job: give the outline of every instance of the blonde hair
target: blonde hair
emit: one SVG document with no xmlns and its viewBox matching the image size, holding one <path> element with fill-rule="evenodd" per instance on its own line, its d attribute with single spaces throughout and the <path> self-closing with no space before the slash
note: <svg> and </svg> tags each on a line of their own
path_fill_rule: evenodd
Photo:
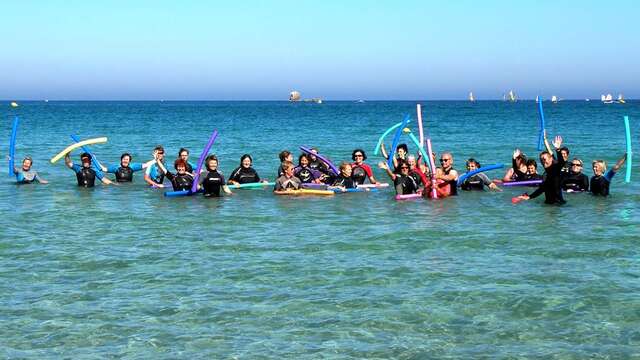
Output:
<svg viewBox="0 0 640 360">
<path fill-rule="evenodd" d="M 346 162 L 342 162 L 339 167 L 340 171 L 342 171 L 348 168 L 351 168 L 351 165 L 350 164 Z"/>
<path fill-rule="evenodd" d="M 281 165 L 282 165 L 282 169 L 285 170 L 290 168 L 294 168 L 295 167 L 293 163 L 290 161 L 283 161 Z"/>
<path fill-rule="evenodd" d="M 606 162 L 603 160 L 594 160 L 592 163 L 592 167 L 597 164 L 599 164 L 602 168 L 603 173 L 607 171 Z"/>
</svg>

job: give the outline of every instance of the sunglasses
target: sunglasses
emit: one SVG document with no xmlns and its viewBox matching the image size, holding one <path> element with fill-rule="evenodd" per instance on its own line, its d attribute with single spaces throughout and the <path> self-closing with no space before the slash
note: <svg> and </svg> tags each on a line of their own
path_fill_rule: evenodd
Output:
<svg viewBox="0 0 640 360">
<path fill-rule="evenodd" d="M 444 162 L 451 161 L 451 159 L 440 159 L 440 162 Z"/>
<path fill-rule="evenodd" d="M 361 154 L 358 154 L 354 155 L 354 157 L 363 157 L 363 155 Z"/>
<path fill-rule="evenodd" d="M 582 164 L 577 163 L 573 163 L 570 165 L 575 166 L 582 167 Z"/>
<path fill-rule="evenodd" d="M 406 167 L 404 166 L 399 168 L 402 170 L 408 170 L 409 168 L 410 167 Z"/>
</svg>

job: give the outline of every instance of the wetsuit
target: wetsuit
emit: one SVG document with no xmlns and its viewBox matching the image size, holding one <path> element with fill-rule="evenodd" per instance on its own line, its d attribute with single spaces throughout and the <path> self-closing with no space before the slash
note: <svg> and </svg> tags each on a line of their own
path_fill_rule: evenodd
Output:
<svg viewBox="0 0 640 360">
<path fill-rule="evenodd" d="M 351 178 L 358 184 L 364 184 L 367 179 L 372 177 L 373 173 L 371 167 L 368 165 L 363 163 L 359 165 L 352 163 L 352 173 Z"/>
<path fill-rule="evenodd" d="M 418 184 L 413 177 L 407 175 L 397 174 L 396 173 L 394 181 L 394 185 L 396 192 L 396 194 L 400 195 L 415 194 L 419 188 Z"/>
<path fill-rule="evenodd" d="M 450 196 L 457 195 L 457 180 L 451 180 L 447 181 L 444 181 L 450 185 Z M 447 170 L 441 169 L 443 174 L 445 175 L 449 175 L 449 174 L 453 169 L 452 167 Z"/>
<path fill-rule="evenodd" d="M 540 196 L 543 192 L 545 195 L 545 204 L 562 204 L 566 203 L 563 197 L 561 184 L 563 177 L 561 170 L 564 165 L 564 161 L 561 156 L 558 161 L 554 161 L 551 166 L 545 169 L 545 173 L 543 177 L 543 181 L 540 185 L 529 197 L 532 199 Z"/>
<path fill-rule="evenodd" d="M 280 190 L 284 190 L 291 189 L 296 190 L 300 188 L 301 184 L 301 180 L 293 175 L 291 178 L 288 178 L 284 175 L 276 179 L 274 190 L 278 191 Z"/>
<path fill-rule="evenodd" d="M 133 178 L 133 172 L 139 171 L 143 169 L 143 164 L 139 163 L 130 163 L 128 166 L 114 165 L 107 167 L 107 173 L 114 173 L 115 175 L 116 182 L 132 182 Z"/>
<path fill-rule="evenodd" d="M 316 159 L 317 160 L 313 161 L 310 160 L 309 165 L 310 168 L 314 170 L 320 171 L 322 173 L 326 175 L 331 175 L 331 172 L 329 168 L 325 163 L 320 160 L 316 158 Z"/>
<path fill-rule="evenodd" d="M 593 176 L 590 181 L 590 190 L 593 195 L 609 196 L 610 183 L 612 179 L 616 172 L 611 169 L 603 177 L 602 175 L 598 176 Z"/>
<path fill-rule="evenodd" d="M 36 171 L 33 170 L 25 171 L 21 168 L 20 169 L 14 168 L 14 175 L 16 176 L 16 180 L 18 184 L 28 184 L 33 182 L 37 180 L 39 181 L 38 175 Z"/>
<path fill-rule="evenodd" d="M 566 191 L 570 190 L 574 192 L 579 192 L 588 191 L 589 187 L 589 177 L 582 173 L 571 173 L 571 172 L 563 177 L 562 185 L 562 189 Z"/>
<path fill-rule="evenodd" d="M 191 163 L 187 161 L 185 167 L 186 172 L 191 173 L 193 173 L 193 171 L 195 168 L 192 163 Z"/>
<path fill-rule="evenodd" d="M 145 175 L 149 176 L 150 179 L 156 183 L 161 184 L 163 183 L 165 175 L 164 174 L 159 168 L 157 164 L 153 163 L 152 165 L 146 168 Z"/>
<path fill-rule="evenodd" d="M 183 174 L 174 174 L 168 171 L 167 170 L 166 177 L 171 181 L 174 191 L 179 191 L 190 190 L 193 184 L 194 179 L 192 175 L 187 173 Z"/>
<path fill-rule="evenodd" d="M 561 169 L 561 174 L 564 176 L 568 176 L 570 173 L 570 166 L 568 162 L 564 161 L 563 160 L 563 165 Z M 556 158 L 559 159 L 563 159 L 563 158 L 560 151 L 558 150 L 556 150 Z"/>
<path fill-rule="evenodd" d="M 543 180 L 543 175 L 539 174 L 535 173 L 537 174 L 525 174 L 525 176 L 523 179 L 523 181 L 537 180 Z M 538 185 L 536 184 L 525 185 L 527 186 L 530 187 L 538 187 Z"/>
<path fill-rule="evenodd" d="M 348 178 L 341 175 L 340 175 L 333 181 L 332 186 L 339 186 L 347 188 L 356 188 L 357 183 L 355 181 L 352 177 L 348 177 Z"/>
<path fill-rule="evenodd" d="M 225 185 L 225 180 L 223 174 L 222 174 L 216 170 L 211 170 L 213 171 L 208 171 L 205 175 L 201 177 L 201 182 L 203 189 L 205 197 L 221 197 L 221 187 Z"/>
<path fill-rule="evenodd" d="M 526 178 L 526 173 L 519 170 L 518 165 L 517 167 L 516 159 L 512 159 L 512 168 L 513 170 L 510 181 L 524 181 Z"/>
<path fill-rule="evenodd" d="M 284 170 L 282 165 L 280 165 L 277 171 L 277 177 L 279 178 L 283 176 L 284 176 Z"/>
<path fill-rule="evenodd" d="M 252 167 L 246 168 L 240 166 L 233 170 L 228 180 L 232 180 L 241 184 L 250 183 L 255 183 L 260 182 L 260 178 L 258 174 Z"/>
<path fill-rule="evenodd" d="M 486 174 L 482 173 L 478 173 L 474 175 L 466 178 L 461 185 L 461 189 L 469 191 L 470 190 L 484 190 L 484 186 L 489 186 L 491 183 L 491 181 Z"/>
<path fill-rule="evenodd" d="M 322 174 L 320 171 L 314 170 L 308 167 L 303 167 L 299 166 L 294 169 L 294 175 L 299 178 L 302 182 L 303 183 L 310 183 L 319 178 Z"/>
<path fill-rule="evenodd" d="M 73 164 L 72 169 L 76 174 L 77 181 L 79 186 L 87 188 L 94 187 L 95 185 L 95 181 L 96 177 L 102 181 L 103 176 L 102 172 L 96 172 L 92 167 L 86 168 L 77 164 Z"/>
</svg>

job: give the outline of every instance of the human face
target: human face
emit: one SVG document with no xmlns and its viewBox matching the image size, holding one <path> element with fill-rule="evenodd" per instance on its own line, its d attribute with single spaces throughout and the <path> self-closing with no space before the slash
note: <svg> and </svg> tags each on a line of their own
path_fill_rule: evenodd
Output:
<svg viewBox="0 0 640 360">
<path fill-rule="evenodd" d="M 447 154 L 448 155 L 443 155 L 440 160 L 440 162 L 443 168 L 450 168 L 452 165 L 452 158 L 451 156 Z"/>
<path fill-rule="evenodd" d="M 604 170 L 601 164 L 599 163 L 594 163 L 592 168 L 595 176 L 600 176 L 603 174 Z"/>
<path fill-rule="evenodd" d="M 308 166 L 309 162 L 309 161 L 306 157 L 302 157 L 300 160 L 300 165 L 304 167 Z"/>
<path fill-rule="evenodd" d="M 185 161 L 187 161 L 189 157 L 189 153 L 187 151 L 183 151 L 179 154 L 179 158 L 180 158 Z"/>
<path fill-rule="evenodd" d="M 293 155 L 291 154 L 289 154 L 286 158 L 285 160 L 288 161 L 293 162 Z"/>
<path fill-rule="evenodd" d="M 178 165 L 176 168 L 176 169 L 178 173 L 178 174 L 182 174 L 186 173 L 186 167 L 183 165 Z"/>
<path fill-rule="evenodd" d="M 32 165 L 32 161 L 28 159 L 24 159 L 22 165 L 22 169 L 25 171 L 29 171 Z"/>
<path fill-rule="evenodd" d="M 218 165 L 218 161 L 213 159 L 208 161 L 207 165 L 210 170 L 216 170 Z"/>
<path fill-rule="evenodd" d="M 571 166 L 570 169 L 572 173 L 577 174 L 581 172 L 583 168 L 583 164 L 580 161 L 574 160 L 571 162 Z"/>
<path fill-rule="evenodd" d="M 251 166 L 251 159 L 249 157 L 245 157 L 242 161 L 242 167 L 245 168 L 250 168 Z"/>
<path fill-rule="evenodd" d="M 410 168 L 415 168 L 417 163 L 415 158 L 411 157 L 406 161 L 408 161 Z"/>
<path fill-rule="evenodd" d="M 124 156 L 121 160 L 121 166 L 126 167 L 128 167 L 130 163 L 131 159 L 129 156 Z"/>
<path fill-rule="evenodd" d="M 406 155 L 406 153 L 404 149 L 403 148 L 399 148 L 398 150 L 397 148 L 397 153 L 398 157 L 404 159 Z"/>
<path fill-rule="evenodd" d="M 406 164 L 402 164 L 400 167 L 401 174 L 406 175 L 409 173 L 409 166 Z"/>
<path fill-rule="evenodd" d="M 85 158 L 81 158 L 82 166 L 86 168 L 89 168 L 91 165 L 91 159 L 87 157 L 83 157 Z"/>
<path fill-rule="evenodd" d="M 467 168 L 469 171 L 473 171 L 477 169 L 476 163 L 475 162 L 471 162 L 467 164 Z"/>
<path fill-rule="evenodd" d="M 564 161 L 567 161 L 568 160 L 569 152 L 565 150 L 561 150 L 560 153 Z"/>
<path fill-rule="evenodd" d="M 344 167 L 346 168 L 341 169 L 341 174 L 342 172 L 343 177 L 350 177 L 352 173 L 352 168 L 350 166 Z"/>
<path fill-rule="evenodd" d="M 528 165 L 527 168 L 527 174 L 536 174 L 537 172 L 536 166 L 532 165 Z"/>
<path fill-rule="evenodd" d="M 550 154 L 546 153 L 540 156 L 540 160 L 542 164 L 545 169 L 551 166 L 553 162 L 553 158 Z"/>
<path fill-rule="evenodd" d="M 355 163 L 360 164 L 362 164 L 364 159 L 364 155 L 363 153 L 358 151 L 354 155 L 354 159 Z"/>
<path fill-rule="evenodd" d="M 156 156 L 158 160 L 162 161 L 164 158 L 164 151 L 160 150 L 156 150 L 155 152 L 154 150 L 154 155 Z"/>
<path fill-rule="evenodd" d="M 284 172 L 287 177 L 292 177 L 294 174 L 294 168 L 293 166 L 289 166 L 284 168 Z"/>
</svg>

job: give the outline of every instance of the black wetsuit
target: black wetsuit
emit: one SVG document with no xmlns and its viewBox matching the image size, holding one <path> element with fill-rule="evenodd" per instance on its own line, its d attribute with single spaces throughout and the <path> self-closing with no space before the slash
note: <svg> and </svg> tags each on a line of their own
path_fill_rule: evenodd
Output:
<svg viewBox="0 0 640 360">
<path fill-rule="evenodd" d="M 79 186 L 87 188 L 94 187 L 95 185 L 96 173 L 95 169 L 82 167 L 79 171 L 76 172 L 77 181 Z"/>
<path fill-rule="evenodd" d="M 233 170 L 228 180 L 232 180 L 241 184 L 250 183 L 255 183 L 260 182 L 260 178 L 258 174 L 252 167 L 246 168 L 241 166 Z"/>
<path fill-rule="evenodd" d="M 127 167 L 121 166 L 115 171 L 115 176 L 116 182 L 132 182 L 133 178 L 133 173 L 134 173 L 133 169 L 128 166 Z"/>
<path fill-rule="evenodd" d="M 446 181 L 450 186 L 450 194 L 451 196 L 458 195 L 457 190 L 457 180 L 449 180 L 451 181 Z M 453 169 L 454 168 L 449 168 L 449 169 L 445 171 L 446 170 L 442 169 L 444 175 L 449 175 L 449 174 Z"/>
<path fill-rule="evenodd" d="M 609 170 L 605 175 L 593 176 L 590 181 L 590 190 L 593 195 L 608 196 L 610 191 L 610 184 L 611 180 L 615 174 L 614 170 Z"/>
<path fill-rule="evenodd" d="M 183 174 L 174 174 L 168 171 L 167 170 L 166 177 L 171 181 L 174 191 L 179 191 L 190 190 L 193 184 L 193 176 L 187 173 Z"/>
<path fill-rule="evenodd" d="M 545 173 L 543 177 L 543 182 L 530 196 L 531 199 L 538 197 L 543 193 L 545 194 L 545 204 L 562 204 L 566 203 L 563 197 L 561 184 L 563 179 L 562 168 L 565 164 L 564 160 L 560 156 L 558 160 L 553 162 L 549 167 L 545 169 Z"/>
<path fill-rule="evenodd" d="M 356 183 L 353 178 L 349 177 L 350 178 L 345 178 L 344 176 L 340 175 L 333 181 L 332 186 L 341 186 L 347 188 L 356 188 Z"/>
<path fill-rule="evenodd" d="M 519 170 L 515 159 L 512 159 L 512 165 L 513 171 L 510 182 L 511 181 L 524 181 L 526 178 L 526 173 Z"/>
<path fill-rule="evenodd" d="M 576 174 L 571 172 L 564 176 L 562 183 L 562 189 L 566 191 L 566 190 L 570 190 L 576 192 L 581 192 L 589 190 L 589 177 L 582 173 L 578 173 Z"/>
<path fill-rule="evenodd" d="M 205 197 L 221 197 L 221 187 L 225 185 L 225 180 L 223 175 L 216 170 L 212 170 L 207 172 L 202 178 L 201 182 L 203 189 Z"/>
<path fill-rule="evenodd" d="M 314 181 L 318 177 L 315 175 L 320 175 L 322 174 L 318 171 L 314 171 L 308 167 L 304 167 L 299 166 L 294 169 L 294 175 L 299 178 L 302 182 L 303 183 L 310 183 Z"/>
<path fill-rule="evenodd" d="M 487 176 L 487 174 L 479 173 L 472 176 L 466 178 L 461 185 L 461 189 L 466 191 L 473 190 L 484 190 L 484 185 L 488 186 L 491 184 L 491 180 Z"/>
<path fill-rule="evenodd" d="M 396 192 L 396 194 L 400 195 L 415 194 L 419 188 L 418 182 L 416 182 L 414 178 L 408 175 L 396 174 L 395 176 L 394 185 Z"/>
<path fill-rule="evenodd" d="M 314 170 L 320 171 L 322 173 L 326 175 L 330 175 L 331 173 L 328 166 L 323 162 L 318 159 L 314 160 L 316 161 L 310 161 L 309 163 L 309 167 Z"/>
</svg>

